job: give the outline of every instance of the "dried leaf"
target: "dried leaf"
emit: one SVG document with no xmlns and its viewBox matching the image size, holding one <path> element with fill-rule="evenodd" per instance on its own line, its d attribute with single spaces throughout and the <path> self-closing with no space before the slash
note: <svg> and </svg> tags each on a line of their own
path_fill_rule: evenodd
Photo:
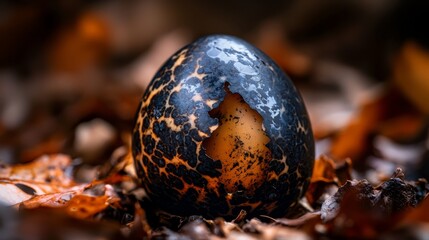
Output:
<svg viewBox="0 0 429 240">
<path fill-rule="evenodd" d="M 109 203 L 110 197 L 106 196 L 98 196 L 76 195 L 68 202 L 66 208 L 66 212 L 71 216 L 81 219 L 85 219 L 94 215 L 104 210 L 108 207 Z"/>
<path fill-rule="evenodd" d="M 374 131 L 375 126 L 377 125 L 380 120 L 380 110 L 381 106 L 376 103 L 362 107 L 361 112 L 350 122 L 348 126 L 341 130 L 333 141 L 332 146 L 331 144 L 330 154 L 336 158 L 340 159 L 349 158 L 353 159 L 355 161 L 359 161 L 363 159 L 368 153 L 371 147 L 370 140 L 369 138 Z"/>
<path fill-rule="evenodd" d="M 0 180 L 0 203 L 7 206 L 14 205 L 16 204 L 24 201 L 30 199 L 33 195 L 23 190 L 13 183 L 3 182 L 5 181 Z"/>
<path fill-rule="evenodd" d="M 343 185 L 346 181 L 351 179 L 351 159 L 346 159 L 342 161 L 335 161 L 325 155 L 321 155 L 318 159 L 316 159 L 311 180 L 310 185 L 306 193 L 306 197 L 309 203 L 313 206 L 321 200 L 324 201 L 324 199 L 320 199 L 322 195 L 328 193 L 329 195 L 332 186 L 338 186 Z"/>
<path fill-rule="evenodd" d="M 335 172 L 335 164 L 333 160 L 324 155 L 323 155 L 316 159 L 315 162 L 312 178 L 311 177 L 311 182 L 323 181 L 324 182 L 338 183 L 338 179 Z"/>
<path fill-rule="evenodd" d="M 37 159 L 32 162 L 24 164 L 20 164 L 12 166 L 3 166 L 0 170 L 0 179 L 15 180 L 21 180 L 25 182 L 39 183 L 57 185 L 63 187 L 67 187 L 72 186 L 74 182 L 68 172 L 67 172 L 71 165 L 72 160 L 69 156 L 60 154 L 55 154 L 53 155 L 45 155 Z"/>
<path fill-rule="evenodd" d="M 42 195 L 38 195 L 31 198 L 21 203 L 20 206 L 24 208 L 31 209 L 41 207 L 50 207 L 54 208 L 63 207 L 67 204 L 70 199 L 79 194 L 81 194 L 91 185 L 87 184 L 83 184 L 83 185 L 76 186 L 71 188 L 66 191 L 57 192 L 53 193 L 47 193 Z"/>
<path fill-rule="evenodd" d="M 285 226 L 296 227 L 301 226 L 313 220 L 320 219 L 321 213 L 319 212 L 311 212 L 307 213 L 298 218 L 294 219 L 281 218 L 277 219 L 272 218 L 268 216 L 261 216 L 261 217 L 269 219 L 274 223 L 279 224 Z"/>
<path fill-rule="evenodd" d="M 382 124 L 378 127 L 377 131 L 382 135 L 390 139 L 397 141 L 409 141 L 409 139 L 413 138 L 423 132 L 426 125 L 426 118 L 423 114 L 413 113 L 415 114 L 409 113 L 411 114 L 401 115 L 390 120 L 387 120 Z"/>
<path fill-rule="evenodd" d="M 427 94 L 429 90 L 428 75 L 427 66 L 429 62 L 429 51 L 424 47 L 414 41 L 408 40 L 402 46 L 393 62 L 393 80 L 396 85 L 400 87 L 401 91 L 413 102 L 413 105 L 417 106 L 422 112 L 429 113 L 429 108 L 427 104 L 429 99 Z"/>
<path fill-rule="evenodd" d="M 321 209 L 322 219 L 327 223 L 330 228 L 330 232 L 339 236 L 354 237 L 374 237 L 381 232 L 393 228 L 404 213 L 411 208 L 416 206 L 420 199 L 420 189 L 416 187 L 416 183 L 412 184 L 406 182 L 397 176 L 403 176 L 400 170 L 394 173 L 392 178 L 375 188 L 366 180 L 356 181 L 349 181 L 338 190 L 338 192 L 324 202 Z"/>
<path fill-rule="evenodd" d="M 426 124 L 425 116 L 420 112 L 416 108 L 398 89 L 392 87 L 386 89 L 378 98 L 362 106 L 356 117 L 350 122 L 348 126 L 341 130 L 333 140 L 331 147 L 330 152 L 335 159 L 339 159 L 352 158 L 356 167 L 372 152 L 373 148 L 372 140 L 375 134 L 385 134 L 395 140 L 402 141 L 411 139 L 416 137 Z"/>
<path fill-rule="evenodd" d="M 71 158 L 65 155 L 58 154 L 56 155 L 46 155 L 39 158 L 32 162 L 25 164 L 21 164 L 10 166 L 3 165 L 0 169 L 0 202 L 7 205 L 15 205 L 28 200 L 30 205 L 39 199 L 44 199 L 53 197 L 56 193 L 74 191 L 76 190 L 71 190 L 75 185 L 75 183 L 67 171 L 71 168 Z M 42 196 L 46 194 L 53 194 L 48 196 Z"/>
</svg>

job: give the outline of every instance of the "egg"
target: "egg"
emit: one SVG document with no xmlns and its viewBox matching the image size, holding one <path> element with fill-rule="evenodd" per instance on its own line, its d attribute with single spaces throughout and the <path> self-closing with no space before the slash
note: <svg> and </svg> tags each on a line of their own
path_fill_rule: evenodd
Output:
<svg viewBox="0 0 429 240">
<path fill-rule="evenodd" d="M 137 113 L 132 138 L 132 151 L 136 172 L 152 204 L 166 212 L 180 216 L 201 215 L 207 218 L 221 217 L 232 220 L 242 210 L 246 211 L 248 217 L 267 215 L 274 217 L 284 216 L 303 196 L 308 186 L 314 163 L 314 141 L 310 123 L 304 103 L 298 91 L 290 80 L 272 60 L 255 47 L 243 40 L 232 36 L 214 35 L 201 38 L 186 46 L 170 57 L 154 76 L 142 98 Z"/>
</svg>

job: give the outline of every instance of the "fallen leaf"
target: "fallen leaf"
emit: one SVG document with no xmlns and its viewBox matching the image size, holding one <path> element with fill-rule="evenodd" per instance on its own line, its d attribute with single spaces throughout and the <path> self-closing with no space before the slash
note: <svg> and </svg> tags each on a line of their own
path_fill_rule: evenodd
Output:
<svg viewBox="0 0 429 240">
<path fill-rule="evenodd" d="M 0 202 L 7 205 L 16 205 L 22 202 L 32 199 L 39 198 L 43 195 L 63 192 L 67 192 L 76 185 L 68 171 L 71 170 L 71 160 L 68 156 L 60 154 L 56 154 L 54 155 L 46 155 L 41 157 L 30 163 L 13 165 L 14 166 L 3 165 L 0 169 Z"/>
<path fill-rule="evenodd" d="M 71 188 L 66 191 L 62 191 L 53 193 L 48 193 L 40 195 L 35 196 L 31 198 L 20 203 L 19 206 L 24 208 L 31 209 L 41 207 L 49 207 L 54 208 L 63 207 L 75 196 L 84 192 L 90 185 L 88 184 L 85 184 L 77 186 Z"/>
<path fill-rule="evenodd" d="M 320 219 L 321 213 L 319 212 L 310 212 L 305 214 L 300 217 L 295 219 L 279 218 L 277 219 L 273 218 L 264 215 L 260 217 L 262 217 L 270 220 L 274 223 L 279 224 L 285 226 L 296 227 L 301 226 L 312 220 L 319 219 Z"/>
<path fill-rule="evenodd" d="M 15 180 L 21 180 L 25 182 L 31 182 L 35 184 L 39 183 L 56 185 L 63 187 L 67 187 L 71 186 L 75 184 L 73 180 L 68 171 L 71 167 L 72 160 L 69 156 L 61 154 L 54 154 L 52 155 L 45 155 L 38 158 L 32 162 L 24 164 L 19 164 L 11 166 L 3 166 L 0 170 L 0 179 Z"/>
<path fill-rule="evenodd" d="M 346 181 L 348 182 L 337 190 L 339 191 L 326 200 L 323 204 L 321 210 L 321 217 L 329 228 L 329 232 L 335 236 L 349 237 L 366 237 L 372 238 L 379 234 L 395 227 L 406 211 L 415 207 L 421 199 L 421 190 L 417 186 L 420 182 L 414 183 L 410 183 L 406 182 L 402 179 L 404 176 L 401 170 L 397 170 L 392 177 L 375 188 L 367 180 L 360 180 Z"/>
<path fill-rule="evenodd" d="M 81 219 L 85 219 L 94 215 L 104 210 L 108 207 L 110 198 L 107 196 L 96 196 L 80 195 L 76 195 L 68 202 L 65 208 L 67 213 L 71 216 Z"/>
<path fill-rule="evenodd" d="M 394 87 L 389 87 L 377 98 L 367 103 L 361 107 L 360 111 L 347 126 L 343 129 L 334 138 L 329 153 L 336 159 L 340 159 L 351 158 L 354 162 L 354 166 L 360 166 L 363 160 L 372 153 L 373 149 L 372 141 L 376 134 L 384 134 L 398 141 L 408 141 L 414 138 L 424 129 L 426 122 L 425 117 L 404 95 L 401 91 Z"/>
<path fill-rule="evenodd" d="M 335 161 L 327 156 L 326 155 L 322 155 L 315 160 L 315 164 L 312 176 L 309 187 L 306 193 L 306 197 L 310 205 L 314 206 L 318 202 L 326 200 L 324 199 L 320 199 L 325 193 L 329 193 L 331 186 L 339 186 L 343 185 L 346 181 L 351 179 L 351 159 L 345 159 L 342 161 Z"/>
<path fill-rule="evenodd" d="M 335 162 L 331 159 L 326 156 L 327 155 L 323 155 L 321 156 L 315 160 L 311 182 L 323 181 L 324 182 L 338 183 L 339 181 L 336 175 L 335 168 Z"/>
<path fill-rule="evenodd" d="M 0 180 L 0 202 L 2 205 L 11 206 L 29 199 L 34 195 L 28 193 L 24 191 L 16 185 L 14 183 L 10 183 Z"/>
</svg>

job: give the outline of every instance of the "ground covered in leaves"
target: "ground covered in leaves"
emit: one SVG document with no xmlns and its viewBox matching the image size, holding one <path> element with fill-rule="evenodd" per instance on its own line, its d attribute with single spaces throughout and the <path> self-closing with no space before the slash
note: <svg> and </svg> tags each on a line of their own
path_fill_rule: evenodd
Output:
<svg viewBox="0 0 429 240">
<path fill-rule="evenodd" d="M 298 208 L 291 209 L 290 216 L 277 219 L 266 216 L 251 219 L 247 219 L 244 211 L 231 222 L 227 222 L 222 219 L 204 219 L 199 216 L 180 217 L 154 210 L 144 196 L 144 192 L 138 186 L 138 180 L 135 178 L 132 159 L 129 153 L 125 151 L 121 155 L 102 165 L 80 170 L 79 162 L 66 155 L 56 154 L 43 156 L 30 163 L 10 166 L 2 165 L 0 169 L 0 199 L 9 206 L 2 207 L 0 218 L 0 232 L 3 239 L 139 239 L 143 238 L 164 239 L 278 239 L 286 238 L 297 239 L 332 238 L 375 238 L 402 239 L 410 237 L 424 239 L 429 233 L 428 217 L 429 205 L 427 182 L 423 179 L 415 181 L 405 181 L 403 171 L 398 168 L 392 175 L 375 185 L 365 180 L 352 179 L 351 161 L 336 162 L 325 156 L 318 157 L 309 190 Z M 95 177 L 92 181 L 80 182 L 77 175 L 80 171 L 91 172 Z"/>
<path fill-rule="evenodd" d="M 304 1 L 278 6 L 276 1 L 269 1 L 265 4 L 233 4 L 229 1 L 206 2 L 189 0 L 187 4 L 164 1 L 74 1 L 58 0 L 26 3 L 7 1 L 1 3 L 0 43 L 0 239 L 281 239 L 429 239 L 429 186 L 425 178 L 429 178 L 429 146 L 426 90 L 417 86 L 409 97 L 403 88 L 414 85 L 408 83 L 412 78 L 427 79 L 429 56 L 426 32 L 426 21 L 418 19 L 409 26 L 400 14 L 400 25 L 386 21 L 387 2 L 374 4 L 370 1 L 326 1 L 318 3 Z M 275 60 L 291 77 L 303 94 L 315 133 L 317 156 L 311 183 L 305 196 L 298 205 L 282 218 L 263 216 L 249 219 L 243 211 L 232 222 L 221 219 L 205 219 L 200 216 L 174 216 L 152 206 L 136 178 L 130 147 L 131 131 L 140 97 L 159 66 L 174 52 L 197 37 L 209 33 L 229 33 L 249 40 Z M 403 84 L 394 84 L 395 76 L 406 76 Z M 387 35 L 393 25 L 400 35 Z M 393 43 L 398 44 L 394 52 L 385 52 Z M 409 100 L 424 99 L 422 106 Z M 409 6 L 417 10 L 429 8 L 425 6 Z M 374 25 L 377 19 L 382 25 Z"/>
</svg>

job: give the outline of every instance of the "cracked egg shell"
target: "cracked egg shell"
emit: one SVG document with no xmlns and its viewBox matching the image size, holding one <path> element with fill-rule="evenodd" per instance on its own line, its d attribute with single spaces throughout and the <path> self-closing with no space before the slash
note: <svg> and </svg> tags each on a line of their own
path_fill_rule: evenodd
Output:
<svg viewBox="0 0 429 240">
<path fill-rule="evenodd" d="M 303 196 L 309 184 L 314 162 L 314 142 L 310 122 L 301 96 L 290 80 L 271 59 L 249 43 L 232 36 L 214 35 L 201 38 L 183 48 L 167 60 L 154 77 L 143 96 L 136 117 L 136 123 L 133 131 L 132 148 L 136 171 L 148 196 L 155 206 L 169 213 L 183 216 L 201 215 L 207 218 L 223 217 L 232 220 L 241 210 L 245 210 L 249 217 L 261 215 L 282 216 Z"/>
</svg>

